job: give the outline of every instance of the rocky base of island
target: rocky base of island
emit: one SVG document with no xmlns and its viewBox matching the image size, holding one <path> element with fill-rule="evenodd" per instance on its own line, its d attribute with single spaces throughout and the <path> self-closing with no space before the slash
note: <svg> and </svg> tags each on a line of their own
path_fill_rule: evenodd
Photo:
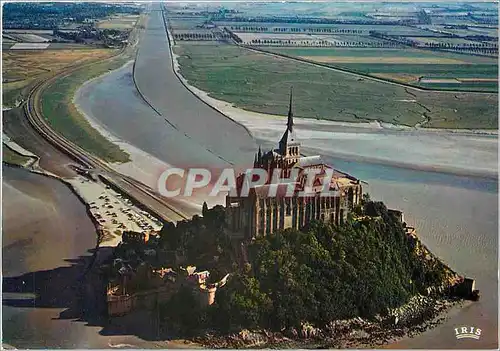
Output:
<svg viewBox="0 0 500 351">
<path fill-rule="evenodd" d="M 267 330 L 252 330 L 244 329 L 239 332 L 226 335 L 218 334 L 207 330 L 205 336 L 193 338 L 193 341 L 207 348 L 220 349 L 225 348 L 305 348 L 309 349 L 328 348 L 376 348 L 406 337 L 411 337 L 432 328 L 446 320 L 446 314 L 451 308 L 463 305 L 463 300 L 452 298 L 444 298 L 438 299 L 422 296 L 415 296 L 409 303 L 400 308 L 398 313 L 393 311 L 385 317 L 377 316 L 371 321 L 360 317 L 344 320 L 331 321 L 325 328 L 317 328 L 307 323 L 303 323 L 299 329 L 292 328 L 279 332 L 274 332 Z"/>
</svg>

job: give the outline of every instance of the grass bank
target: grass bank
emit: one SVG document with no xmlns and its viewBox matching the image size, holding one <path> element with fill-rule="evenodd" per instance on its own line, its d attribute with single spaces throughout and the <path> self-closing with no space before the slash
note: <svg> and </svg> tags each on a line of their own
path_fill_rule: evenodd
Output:
<svg viewBox="0 0 500 351">
<path fill-rule="evenodd" d="M 23 167 L 31 160 L 31 158 L 20 154 L 11 149 L 4 144 L 2 144 L 2 161 L 6 163 Z"/>
<path fill-rule="evenodd" d="M 200 45 L 183 43 L 177 45 L 173 50 L 178 54 L 182 75 L 194 86 L 209 93 L 212 97 L 232 103 L 241 108 L 257 112 L 283 115 L 287 111 L 289 88 L 293 85 L 295 102 L 295 115 L 299 117 L 354 122 L 378 121 L 412 126 L 419 124 L 428 127 L 441 128 L 492 129 L 498 128 L 498 107 L 496 94 L 487 94 L 436 92 L 418 91 L 410 88 L 373 80 L 304 63 L 254 52 L 243 48 L 227 45 Z"/>
<path fill-rule="evenodd" d="M 3 85 L 2 98 L 2 105 L 5 107 L 15 107 L 19 105 L 22 101 L 24 97 L 28 94 L 26 90 L 29 85 L 31 81 L 29 80 L 21 80 L 23 81 L 8 83 Z"/>
<path fill-rule="evenodd" d="M 116 145 L 109 141 L 90 125 L 90 124 L 79 112 L 72 102 L 73 97 L 78 87 L 86 82 L 107 72 L 119 68 L 131 58 L 127 55 L 108 61 L 98 63 L 78 70 L 69 75 L 59 79 L 42 92 L 41 102 L 43 114 L 54 130 L 65 137 L 72 142 L 104 160 L 110 162 L 127 162 L 130 160 L 128 154 L 123 151 Z"/>
</svg>

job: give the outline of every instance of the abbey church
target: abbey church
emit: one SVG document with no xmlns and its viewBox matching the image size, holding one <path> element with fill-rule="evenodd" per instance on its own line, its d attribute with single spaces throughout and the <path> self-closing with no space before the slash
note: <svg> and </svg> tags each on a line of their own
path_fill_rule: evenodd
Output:
<svg viewBox="0 0 500 351">
<path fill-rule="evenodd" d="M 276 149 L 263 153 L 260 148 L 254 159 L 254 168 L 262 168 L 270 175 L 276 171 L 281 174 L 279 183 L 273 182 L 270 178 L 265 184 L 250 188 L 248 196 L 226 196 L 226 218 L 229 230 L 248 240 L 258 237 L 268 235 L 275 231 L 288 228 L 301 229 L 313 220 L 329 221 L 336 224 L 343 223 L 351 209 L 360 202 L 362 194 L 362 188 L 359 180 L 324 163 L 319 156 L 302 156 L 300 152 L 300 144 L 295 137 L 292 108 L 292 94 L 290 94 L 290 101 L 286 129 Z M 245 180 L 245 174 L 241 174 L 236 180 L 237 194 L 241 194 L 241 189 Z M 315 172 L 314 180 L 307 183 L 307 173 L 312 170 Z M 308 191 L 306 196 L 300 196 L 307 184 Z M 328 187 L 329 193 L 325 197 L 325 191 Z M 292 174 L 298 174 L 297 178 L 291 177 Z M 287 191 L 291 185 L 293 192 Z"/>
</svg>

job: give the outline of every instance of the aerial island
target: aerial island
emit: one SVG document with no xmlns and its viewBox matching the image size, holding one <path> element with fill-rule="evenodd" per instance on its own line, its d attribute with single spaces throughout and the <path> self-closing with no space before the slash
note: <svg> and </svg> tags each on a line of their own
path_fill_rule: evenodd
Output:
<svg viewBox="0 0 500 351">
<path fill-rule="evenodd" d="M 302 156 L 293 121 L 291 97 L 286 128 L 277 148 L 263 153 L 260 149 L 255 156 L 254 167 L 270 171 L 278 169 L 283 176 L 297 169 L 299 175 L 296 182 L 267 183 L 250 188 L 248 196 L 227 195 L 226 206 L 218 205 L 210 209 L 204 202 L 202 214 L 175 224 L 166 222 L 160 231 L 124 232 L 121 242 L 99 268 L 106 290 L 106 315 L 115 319 L 144 310 L 152 311 L 148 318 L 156 318 L 159 337 L 187 337 L 208 347 L 267 347 L 274 346 L 345 347 L 376 346 L 417 331 L 462 299 L 476 300 L 480 297 L 474 279 L 464 277 L 455 272 L 427 249 L 418 238 L 416 229 L 406 225 L 402 211 L 388 209 L 382 202 L 372 201 L 367 193 L 363 194 L 360 180 L 322 162 L 320 156 Z M 311 168 L 318 169 L 307 196 L 299 196 L 306 186 L 306 174 Z M 323 181 L 329 169 L 333 177 L 327 178 L 330 195 L 325 197 Z M 242 173 L 236 180 L 238 195 L 245 184 Z M 286 189 L 291 183 L 294 191 L 287 194 Z"/>
</svg>

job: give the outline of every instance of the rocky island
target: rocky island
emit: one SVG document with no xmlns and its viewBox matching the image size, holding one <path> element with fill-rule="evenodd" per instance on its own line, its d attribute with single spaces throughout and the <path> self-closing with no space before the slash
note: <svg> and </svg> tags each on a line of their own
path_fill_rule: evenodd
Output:
<svg viewBox="0 0 500 351">
<path fill-rule="evenodd" d="M 156 236 L 127 237 L 117 248 L 105 268 L 115 287 L 134 300 L 131 309 L 121 314 L 136 313 L 142 309 L 155 310 L 159 317 L 159 334 L 161 338 L 185 337 L 211 348 L 283 346 L 300 347 L 345 347 L 379 345 L 399 337 L 424 330 L 428 325 L 439 321 L 436 317 L 464 298 L 473 299 L 478 297 L 472 286 L 473 281 L 460 276 L 430 252 L 419 240 L 414 229 L 406 225 L 397 211 L 388 210 L 382 202 L 372 202 L 367 194 L 341 226 L 315 221 L 302 230 L 287 229 L 245 244 L 235 241 L 225 225 L 225 207 L 205 208 L 203 217 L 196 216 L 191 220 L 173 224 L 167 223 Z M 189 264 L 194 264 L 201 269 L 198 274 Z M 108 308 L 112 302 L 108 293 Z"/>
</svg>

